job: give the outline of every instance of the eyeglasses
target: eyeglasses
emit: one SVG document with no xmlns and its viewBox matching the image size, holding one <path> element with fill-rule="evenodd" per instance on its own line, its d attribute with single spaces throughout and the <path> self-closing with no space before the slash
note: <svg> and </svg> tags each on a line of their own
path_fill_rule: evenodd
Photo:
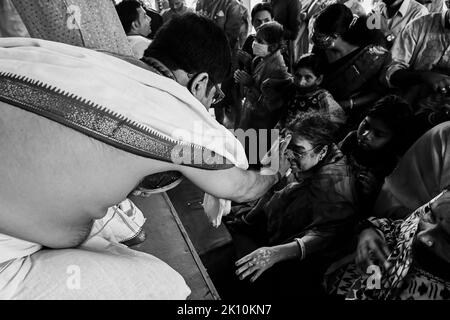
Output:
<svg viewBox="0 0 450 320">
<path fill-rule="evenodd" d="M 225 95 L 217 83 L 214 87 L 216 89 L 212 100 L 212 104 L 215 104 L 220 102 L 221 101 L 225 98 Z"/>
<path fill-rule="evenodd" d="M 297 148 L 297 146 L 290 144 L 289 144 L 286 150 L 286 154 L 289 158 L 293 157 L 295 158 L 302 159 L 308 154 L 312 151 L 316 150 L 319 146 L 317 146 L 311 149 L 299 152 L 294 151 L 293 149 Z"/>
</svg>

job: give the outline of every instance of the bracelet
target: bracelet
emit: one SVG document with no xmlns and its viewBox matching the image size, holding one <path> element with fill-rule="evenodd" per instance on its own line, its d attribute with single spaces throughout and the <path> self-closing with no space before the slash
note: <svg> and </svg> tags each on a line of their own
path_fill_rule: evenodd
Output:
<svg viewBox="0 0 450 320">
<path fill-rule="evenodd" d="M 300 260 L 303 260 L 304 259 L 306 254 L 305 249 L 305 245 L 302 239 L 300 238 L 295 238 L 295 240 L 297 244 L 298 245 L 301 252 Z"/>
</svg>

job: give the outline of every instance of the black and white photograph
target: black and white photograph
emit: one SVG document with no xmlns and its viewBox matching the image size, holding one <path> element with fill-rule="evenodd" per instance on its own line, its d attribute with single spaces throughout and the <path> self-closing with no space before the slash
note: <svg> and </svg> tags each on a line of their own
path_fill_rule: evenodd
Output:
<svg viewBox="0 0 450 320">
<path fill-rule="evenodd" d="M 297 320 L 311 301 L 347 304 L 355 301 L 450 300 L 450 0 L 0 0 L 0 300 L 131 300 L 169 302 L 158 306 L 175 319 L 270 319 L 288 305 Z"/>
</svg>

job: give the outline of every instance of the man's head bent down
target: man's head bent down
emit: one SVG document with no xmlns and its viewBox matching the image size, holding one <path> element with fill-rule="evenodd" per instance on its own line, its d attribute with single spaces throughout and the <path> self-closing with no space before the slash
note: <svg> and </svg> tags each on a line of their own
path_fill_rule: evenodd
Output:
<svg viewBox="0 0 450 320">
<path fill-rule="evenodd" d="M 171 70 L 175 77 L 177 82 L 184 86 L 208 109 L 211 104 L 221 92 L 220 89 L 220 83 L 229 75 L 231 68 L 231 51 L 225 33 L 209 19 L 192 13 L 189 13 L 173 18 L 159 30 L 154 39 L 144 54 L 143 62 L 148 58 L 154 58 Z"/>
</svg>

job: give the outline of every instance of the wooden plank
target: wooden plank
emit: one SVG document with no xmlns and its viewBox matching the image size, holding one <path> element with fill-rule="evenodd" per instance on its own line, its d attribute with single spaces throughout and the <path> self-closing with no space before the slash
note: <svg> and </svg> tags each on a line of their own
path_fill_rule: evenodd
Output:
<svg viewBox="0 0 450 320">
<path fill-rule="evenodd" d="M 182 275 L 192 292 L 188 299 L 201 300 L 216 300 L 220 298 L 191 242 L 187 233 L 178 217 L 178 215 L 165 193 L 155 194 L 147 198 L 139 197 L 129 197 L 142 211 L 147 220 L 144 226 L 147 237 L 146 241 L 132 248 L 154 255 L 164 261 Z"/>
</svg>

